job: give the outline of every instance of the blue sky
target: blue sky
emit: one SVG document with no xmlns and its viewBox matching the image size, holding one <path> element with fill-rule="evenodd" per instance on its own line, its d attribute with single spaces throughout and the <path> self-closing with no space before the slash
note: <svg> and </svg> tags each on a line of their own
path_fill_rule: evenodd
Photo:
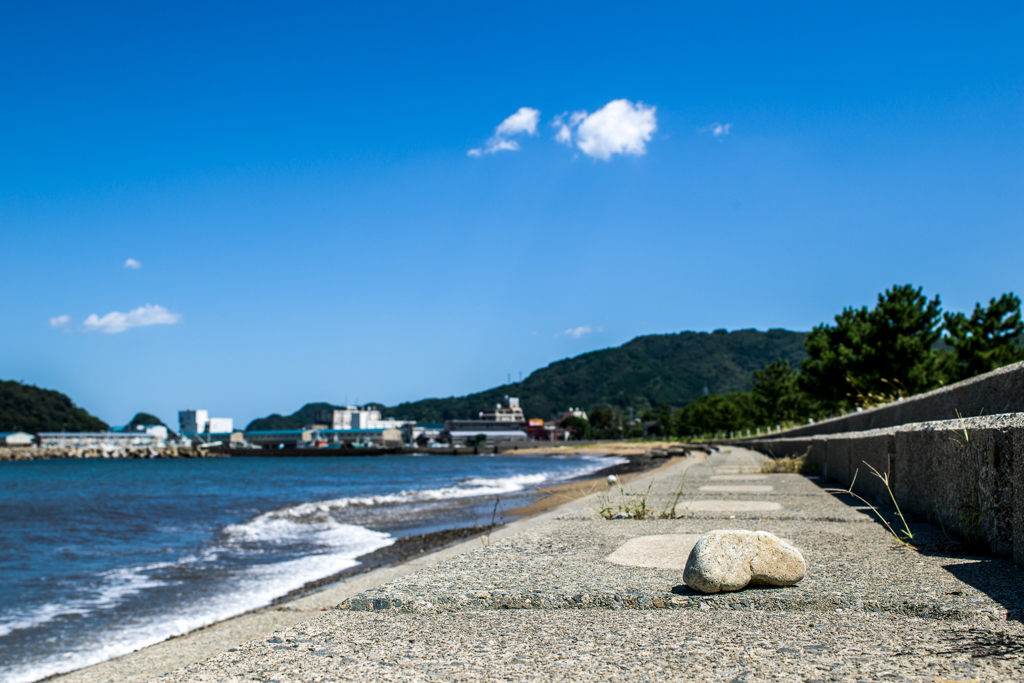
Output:
<svg viewBox="0 0 1024 683">
<path fill-rule="evenodd" d="M 492 5 L 477 3 L 174 3 L 10 3 L 0 24 L 0 225 L 4 248 L 0 376 L 60 390 L 111 424 L 123 424 L 137 411 L 154 412 L 174 426 L 178 408 L 204 408 L 242 424 L 271 412 L 290 412 L 310 400 L 389 403 L 482 390 L 566 357 L 652 333 L 757 327 L 807 330 L 849 305 L 869 305 L 884 287 L 909 282 L 941 295 L 947 310 L 963 310 L 1008 290 L 1024 295 L 1024 110 L 1024 5 L 915 3 L 798 4 L 610 3 Z M 575 124 L 559 142 L 557 121 Z"/>
</svg>

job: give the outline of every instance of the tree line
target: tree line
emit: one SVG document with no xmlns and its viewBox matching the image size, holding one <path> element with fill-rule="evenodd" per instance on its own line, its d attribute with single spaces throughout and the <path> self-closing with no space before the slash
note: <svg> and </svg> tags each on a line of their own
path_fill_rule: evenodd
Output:
<svg viewBox="0 0 1024 683">
<path fill-rule="evenodd" d="M 1021 319 L 1021 300 L 1011 292 L 992 299 L 986 307 L 978 303 L 971 314 L 943 312 L 939 296 L 927 299 L 922 287 L 896 285 L 879 295 L 875 307 L 847 307 L 830 322 L 815 327 L 803 342 L 808 356 L 797 368 L 784 360 L 775 360 L 754 373 L 752 390 L 704 396 L 679 409 L 662 403 L 646 411 L 639 420 L 631 420 L 614 409 L 592 410 L 587 421 L 574 419 L 566 426 L 579 438 L 616 438 L 657 434 L 664 436 L 697 437 L 739 433 L 796 424 L 869 408 L 966 379 L 1024 359 L 1024 324 Z"/>
</svg>

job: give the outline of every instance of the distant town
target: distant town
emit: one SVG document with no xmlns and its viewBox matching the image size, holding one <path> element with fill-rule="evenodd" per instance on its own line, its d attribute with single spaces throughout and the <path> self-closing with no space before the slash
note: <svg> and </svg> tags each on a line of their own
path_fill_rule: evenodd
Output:
<svg viewBox="0 0 1024 683">
<path fill-rule="evenodd" d="M 450 420 L 443 423 L 426 423 L 382 417 L 380 410 L 367 407 L 349 406 L 316 411 L 312 424 L 296 429 L 243 431 L 234 429 L 234 419 L 229 417 L 211 417 L 206 409 L 190 409 L 179 411 L 179 433 L 174 433 L 164 425 L 132 425 L 100 432 L 11 432 L 0 434 L 0 446 L 37 446 L 43 448 L 95 448 L 188 446 L 193 447 L 222 447 L 246 449 L 319 448 L 398 448 L 403 447 L 436 448 L 494 446 L 533 441 L 562 441 L 570 439 L 571 431 L 563 425 L 571 419 L 588 420 L 586 412 L 579 408 L 569 408 L 554 420 L 526 417 L 517 397 L 507 396 L 490 411 L 482 411 L 474 418 Z"/>
</svg>

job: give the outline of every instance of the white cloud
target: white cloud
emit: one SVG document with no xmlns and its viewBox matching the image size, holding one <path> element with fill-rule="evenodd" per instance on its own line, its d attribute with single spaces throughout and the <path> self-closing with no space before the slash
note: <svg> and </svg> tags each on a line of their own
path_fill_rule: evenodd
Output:
<svg viewBox="0 0 1024 683">
<path fill-rule="evenodd" d="M 496 135 L 505 137 L 523 133 L 534 135 L 536 134 L 536 129 L 540 114 L 539 110 L 527 107 L 521 107 L 517 112 L 505 119 L 496 129 Z"/>
<path fill-rule="evenodd" d="M 602 328 L 597 328 L 596 330 L 589 325 L 584 325 L 566 330 L 560 333 L 578 339 L 583 336 L 597 331 L 601 331 Z"/>
<path fill-rule="evenodd" d="M 466 153 L 470 156 L 479 156 L 500 151 L 514 151 L 519 150 L 520 146 L 517 141 L 507 139 L 510 137 L 523 134 L 535 135 L 541 111 L 528 107 L 522 107 L 495 127 L 495 133 L 486 143 L 485 147 L 471 149 Z"/>
<path fill-rule="evenodd" d="M 719 140 L 725 137 L 732 129 L 732 123 L 720 123 L 716 122 L 709 126 L 706 126 L 700 129 L 700 133 L 711 133 L 711 136 Z"/>
<path fill-rule="evenodd" d="M 123 267 L 129 269 L 135 270 L 139 269 L 143 266 L 139 261 L 132 258 L 128 258 L 125 262 Z"/>
<path fill-rule="evenodd" d="M 66 325 L 70 322 L 70 315 L 60 315 L 49 319 L 50 326 L 55 328 L 62 327 Z"/>
<path fill-rule="evenodd" d="M 575 111 L 571 115 L 567 112 L 563 112 L 562 114 L 555 117 L 551 125 L 558 129 L 554 139 L 559 142 L 567 146 L 572 147 L 573 130 L 589 115 L 586 111 Z"/>
<path fill-rule="evenodd" d="M 570 119 L 569 126 L 576 125 L 577 146 L 583 153 L 595 158 L 607 160 L 614 154 L 642 155 L 646 153 L 646 144 L 657 129 L 656 108 L 639 102 L 635 104 L 626 99 L 620 99 L 609 102 L 599 110 L 589 115 L 585 112 L 575 112 Z M 560 128 L 559 135 L 563 134 Z"/>
<path fill-rule="evenodd" d="M 716 122 L 706 127 L 702 131 L 711 133 L 713 137 L 720 139 L 730 134 L 732 124 L 730 123 L 723 124 Z"/>
<path fill-rule="evenodd" d="M 131 328 L 163 324 L 175 324 L 180 321 L 181 315 L 177 313 L 172 313 L 163 307 L 158 305 L 147 304 L 125 313 L 113 311 L 101 317 L 93 313 L 83 322 L 87 331 L 97 331 L 105 333 L 119 333 Z"/>
<path fill-rule="evenodd" d="M 558 142 L 571 147 L 572 144 L 571 139 L 571 130 L 568 125 L 560 121 L 557 122 L 558 130 L 554 139 Z"/>
</svg>

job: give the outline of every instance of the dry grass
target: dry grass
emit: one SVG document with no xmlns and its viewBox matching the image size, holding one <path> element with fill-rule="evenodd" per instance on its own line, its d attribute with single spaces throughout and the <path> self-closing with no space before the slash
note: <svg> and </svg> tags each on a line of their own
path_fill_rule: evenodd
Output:
<svg viewBox="0 0 1024 683">
<path fill-rule="evenodd" d="M 761 466 L 761 473 L 790 473 L 803 474 L 810 473 L 812 467 L 807 458 L 806 452 L 803 456 L 791 457 L 771 458 Z"/>
<path fill-rule="evenodd" d="M 557 454 L 596 453 L 615 455 L 641 455 L 657 448 L 666 449 L 671 446 L 679 446 L 679 441 L 621 441 L 619 442 L 604 442 L 597 444 L 582 445 L 558 444 L 554 442 L 541 442 L 528 448 L 522 447 L 506 452 L 510 453 L 525 452 L 529 450 Z"/>
</svg>

